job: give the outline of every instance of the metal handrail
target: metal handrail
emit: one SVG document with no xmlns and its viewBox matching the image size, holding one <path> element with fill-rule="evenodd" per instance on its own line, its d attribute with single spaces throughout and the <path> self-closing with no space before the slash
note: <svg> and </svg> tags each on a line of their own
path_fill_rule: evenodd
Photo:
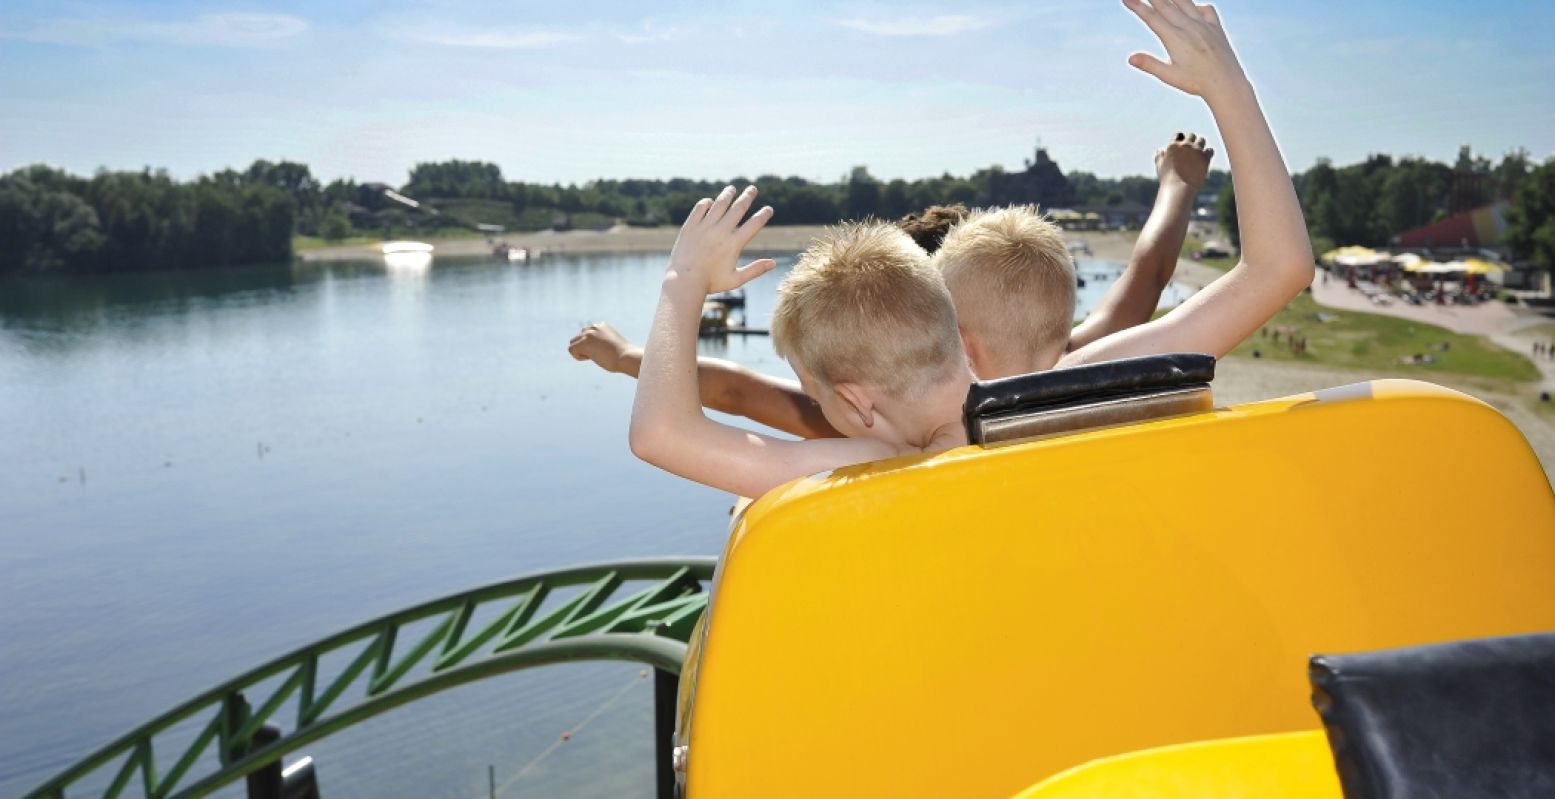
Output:
<svg viewBox="0 0 1555 799">
<path fill-rule="evenodd" d="M 713 577 L 715 558 L 675 558 L 605 563 L 525 576 L 446 596 L 368 621 L 276 658 L 183 703 L 99 749 L 27 794 L 28 798 L 64 799 L 68 788 L 107 765 L 119 764 L 104 797 L 119 797 L 138 772 L 143 797 L 200 797 L 255 771 L 298 748 L 379 713 L 465 683 L 526 668 L 578 660 L 627 660 L 650 665 L 664 674 L 678 674 L 690 631 L 708 599 L 701 586 Z M 153 738 L 175 726 L 203 715 L 208 720 L 164 776 L 156 775 Z M 254 735 L 296 694 L 295 725 L 271 743 L 254 747 Z M 404 626 L 439 616 L 442 620 L 395 660 L 397 635 Z M 320 659 L 337 651 L 355 653 L 348 665 L 321 690 L 317 682 Z M 214 742 L 220 768 L 179 787 Z M 254 710 L 244 696 L 264 680 L 287 675 Z M 507 602 L 496 617 L 469 636 L 467 626 L 479 610 Z M 366 682 L 359 700 L 336 705 L 352 686 Z M 431 655 L 425 677 L 406 678 Z M 643 586 L 630 594 L 622 589 L 629 585 Z"/>
</svg>

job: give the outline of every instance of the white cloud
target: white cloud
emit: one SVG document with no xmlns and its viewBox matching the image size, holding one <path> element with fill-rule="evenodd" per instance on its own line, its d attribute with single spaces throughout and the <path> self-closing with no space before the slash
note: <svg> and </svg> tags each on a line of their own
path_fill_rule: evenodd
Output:
<svg viewBox="0 0 1555 799">
<path fill-rule="evenodd" d="M 199 15 L 190 20 L 159 20 L 109 15 L 40 19 L 28 29 L 0 32 L 0 38 L 11 38 L 43 43 L 82 46 L 97 46 L 123 42 L 163 43 L 219 47 L 251 47 L 278 43 L 300 35 L 308 30 L 308 22 L 302 18 L 281 14 L 232 12 Z"/>
<path fill-rule="evenodd" d="M 554 47 L 582 40 L 583 36 L 577 33 L 562 30 L 492 26 L 398 24 L 384 32 L 391 37 L 405 41 L 439 46 L 481 49 L 540 49 Z"/>
<path fill-rule="evenodd" d="M 667 41 L 682 38 L 693 32 L 689 28 L 678 26 L 663 26 L 656 23 L 652 20 L 646 20 L 635 30 L 619 31 L 612 34 L 616 39 L 626 44 L 638 44 Z"/>
<path fill-rule="evenodd" d="M 948 36 L 989 28 L 996 23 L 993 19 L 966 14 L 947 14 L 928 17 L 913 17 L 901 16 L 885 18 L 865 18 L 859 17 L 835 20 L 838 25 L 872 35 L 899 37 Z"/>
</svg>

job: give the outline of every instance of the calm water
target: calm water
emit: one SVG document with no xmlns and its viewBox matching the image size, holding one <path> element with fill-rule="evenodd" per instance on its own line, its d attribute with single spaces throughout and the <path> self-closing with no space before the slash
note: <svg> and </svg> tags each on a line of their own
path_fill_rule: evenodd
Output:
<svg viewBox="0 0 1555 799">
<path fill-rule="evenodd" d="M 632 382 L 570 360 L 564 344 L 583 323 L 604 318 L 641 341 L 656 295 L 662 255 L 553 257 L 526 268 L 480 260 L 439 260 L 429 269 L 387 269 L 380 261 L 180 274 L 0 282 L 0 710 L 0 795 L 16 795 L 117 735 L 258 662 L 366 618 L 432 597 L 535 570 L 609 558 L 719 552 L 730 499 L 636 462 L 625 446 Z M 546 669 L 481 683 L 393 712 L 312 747 L 326 796 L 486 796 L 489 763 L 504 793 L 651 795 L 651 690 L 631 665 L 592 665 Z M 791 374 L 762 337 L 704 344 L 702 351 L 775 373 Z M 777 278 L 769 275 L 750 288 L 750 325 L 766 326 Z M 609 698 L 618 695 L 570 743 L 521 776 L 518 771 Z M 1096 301 L 1116 266 L 1091 263 L 1081 305 Z M 1174 287 L 1166 305 L 1187 296 Z"/>
</svg>

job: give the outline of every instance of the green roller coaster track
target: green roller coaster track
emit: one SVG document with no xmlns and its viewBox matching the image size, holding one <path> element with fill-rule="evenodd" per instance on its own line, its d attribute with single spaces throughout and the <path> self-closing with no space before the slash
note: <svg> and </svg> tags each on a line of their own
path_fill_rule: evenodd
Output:
<svg viewBox="0 0 1555 799">
<path fill-rule="evenodd" d="M 64 799 L 74 787 L 113 799 L 135 783 L 146 798 L 203 796 L 262 768 L 305 745 L 387 710 L 462 684 L 527 668 L 577 660 L 626 660 L 650 665 L 663 675 L 678 675 L 690 633 L 708 598 L 702 586 L 713 577 L 714 558 L 683 558 L 598 564 L 527 576 L 448 596 L 363 623 L 271 661 L 199 695 L 94 752 L 26 795 L 30 798 Z M 194 737 L 163 775 L 157 772 L 153 741 L 179 725 L 200 724 Z M 269 722 L 281 723 L 281 710 L 293 699 L 294 722 L 273 741 L 256 741 L 256 734 Z M 348 665 L 321 684 L 321 660 L 332 655 L 349 656 Z M 432 627 L 407 648 L 400 639 L 401 631 L 418 622 Z M 113 774 L 105 789 L 83 787 L 83 782 Z M 269 692 L 255 709 L 245 695 Z M 472 631 L 469 623 L 476 618 L 490 619 Z M 217 767 L 201 775 L 196 765 Z M 261 685 L 280 677 L 278 686 Z"/>
</svg>

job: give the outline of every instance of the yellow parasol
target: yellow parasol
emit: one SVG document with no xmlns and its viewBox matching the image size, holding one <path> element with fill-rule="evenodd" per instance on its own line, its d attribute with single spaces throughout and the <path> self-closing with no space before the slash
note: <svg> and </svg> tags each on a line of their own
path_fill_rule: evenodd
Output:
<svg viewBox="0 0 1555 799">
<path fill-rule="evenodd" d="M 1373 258 L 1381 256 L 1378 252 L 1370 248 L 1352 245 L 1337 248 L 1324 253 L 1319 260 L 1326 262 L 1331 262 L 1341 257 L 1362 258 Z"/>
<path fill-rule="evenodd" d="M 1480 258 L 1472 257 L 1465 259 L 1461 262 L 1464 266 L 1464 273 L 1481 275 L 1505 272 L 1506 268 L 1499 264 Z"/>
<path fill-rule="evenodd" d="M 1507 269 L 1503 266 L 1481 258 L 1471 257 L 1466 259 L 1449 261 L 1444 263 L 1419 260 L 1404 264 L 1402 268 L 1408 272 L 1428 274 L 1468 274 L 1483 275 L 1503 272 Z"/>
<path fill-rule="evenodd" d="M 1322 258 L 1323 262 L 1342 266 L 1359 267 L 1375 266 L 1389 262 L 1390 255 L 1366 247 L 1358 246 L 1346 246 L 1329 251 L 1323 254 Z"/>
<path fill-rule="evenodd" d="M 1450 262 L 1444 263 L 1421 260 L 1402 266 L 1404 270 L 1412 273 L 1419 274 L 1439 275 L 1462 272 L 1461 262 Z"/>
</svg>

